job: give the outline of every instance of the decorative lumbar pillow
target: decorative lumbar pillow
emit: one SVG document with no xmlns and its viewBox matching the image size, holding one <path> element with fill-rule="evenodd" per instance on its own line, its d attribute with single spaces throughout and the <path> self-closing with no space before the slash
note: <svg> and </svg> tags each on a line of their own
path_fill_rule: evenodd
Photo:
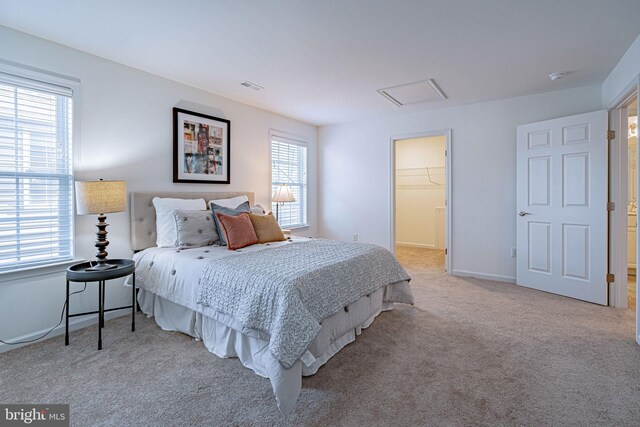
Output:
<svg viewBox="0 0 640 427">
<path fill-rule="evenodd" d="M 231 209 L 235 209 L 239 206 L 245 202 L 248 202 L 248 197 L 245 195 L 235 197 L 226 199 L 221 199 L 213 200 L 209 201 L 209 205 L 214 204 L 218 206 L 225 207 Z"/>
<path fill-rule="evenodd" d="M 243 213 L 250 213 L 249 201 L 244 202 L 235 209 L 232 209 L 220 206 L 210 202 L 210 207 L 214 215 L 214 220 L 216 224 L 216 229 L 220 240 L 220 244 L 223 246 L 227 245 L 224 235 L 223 230 L 218 218 L 215 214 L 217 213 L 221 213 L 226 215 L 235 216 L 239 215 Z"/>
<path fill-rule="evenodd" d="M 260 243 L 264 243 L 276 241 L 284 241 L 286 239 L 277 221 L 273 215 L 270 213 L 267 215 L 262 215 L 248 214 L 252 223 L 259 242 Z"/>
<path fill-rule="evenodd" d="M 222 228 L 225 239 L 229 250 L 234 250 L 255 244 L 259 242 L 248 214 L 246 213 L 242 213 L 238 215 L 226 215 L 219 212 L 215 213 Z"/>
<path fill-rule="evenodd" d="M 200 211 L 174 209 L 173 214 L 177 231 L 177 246 L 181 248 L 198 247 L 212 245 L 219 240 L 214 219 L 214 214 L 208 210 Z"/>
<path fill-rule="evenodd" d="M 206 210 L 207 206 L 204 199 L 186 199 L 164 198 L 155 197 L 152 201 L 156 211 L 156 230 L 157 234 L 156 245 L 159 247 L 173 247 L 177 246 L 177 236 L 176 223 L 172 213 L 174 209 L 195 210 Z"/>
</svg>

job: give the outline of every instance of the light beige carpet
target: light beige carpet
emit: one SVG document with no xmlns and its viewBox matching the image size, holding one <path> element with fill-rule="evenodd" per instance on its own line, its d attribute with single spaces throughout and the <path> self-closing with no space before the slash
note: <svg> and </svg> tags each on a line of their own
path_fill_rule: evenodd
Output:
<svg viewBox="0 0 640 427">
<path fill-rule="evenodd" d="M 268 379 L 259 378 L 234 359 L 220 359 L 206 351 L 203 345 L 183 335 L 161 331 L 153 321 L 138 315 L 138 331 L 131 334 L 127 317 L 107 322 L 104 334 L 104 350 L 97 352 L 95 326 L 73 333 L 70 347 L 63 347 L 63 336 L 0 355 L 0 403 L 70 403 L 73 426 L 305 425 L 465 425 L 576 425 L 640 425 L 640 348 L 634 341 L 633 312 L 602 307 L 507 284 L 448 276 L 438 267 L 425 267 L 419 254 L 402 256 L 412 277 L 416 303 L 384 314 L 354 342 L 327 363 L 315 376 L 305 379 L 296 414 L 286 421 L 279 416 Z"/>
</svg>

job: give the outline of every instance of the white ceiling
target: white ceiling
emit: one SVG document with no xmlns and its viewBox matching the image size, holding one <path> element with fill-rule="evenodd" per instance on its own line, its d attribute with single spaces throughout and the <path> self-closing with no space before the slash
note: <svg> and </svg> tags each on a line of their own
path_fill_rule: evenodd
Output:
<svg viewBox="0 0 640 427">
<path fill-rule="evenodd" d="M 640 10 L 638 0 L 327 0 L 190 0 L 186 1 L 150 0 L 32 0 L 28 1 L 0 0 L 0 24 L 149 72 L 316 125 L 350 121 L 366 117 L 476 102 L 601 83 L 640 32 Z M 378 94 L 376 89 L 433 78 L 450 99 L 423 105 L 398 108 Z M 556 82 L 549 81 L 548 73 L 568 70 L 572 75 Z M 259 93 L 239 85 L 246 79 L 267 88 Z"/>
</svg>

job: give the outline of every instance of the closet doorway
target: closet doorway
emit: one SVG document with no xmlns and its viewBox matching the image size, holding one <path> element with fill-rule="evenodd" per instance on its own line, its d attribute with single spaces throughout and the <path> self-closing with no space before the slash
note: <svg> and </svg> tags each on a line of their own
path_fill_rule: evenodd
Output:
<svg viewBox="0 0 640 427">
<path fill-rule="evenodd" d="M 450 207 L 448 202 L 450 191 L 450 131 L 432 133 L 392 138 L 392 221 L 392 249 L 401 263 L 407 266 L 418 265 L 432 269 L 450 271 Z"/>
</svg>

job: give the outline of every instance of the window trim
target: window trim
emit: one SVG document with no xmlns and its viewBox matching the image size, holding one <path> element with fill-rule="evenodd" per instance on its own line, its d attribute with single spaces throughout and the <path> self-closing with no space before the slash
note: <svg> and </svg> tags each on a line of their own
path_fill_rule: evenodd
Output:
<svg viewBox="0 0 640 427">
<path fill-rule="evenodd" d="M 69 76 L 5 60 L 0 58 L 0 74 L 4 74 L 9 82 L 13 79 L 18 86 L 20 81 L 26 81 L 37 91 L 39 85 L 43 88 L 48 88 L 51 92 L 51 85 L 60 87 L 60 93 L 71 91 L 70 96 L 73 114 L 72 131 L 73 139 L 71 145 L 71 183 L 75 182 L 78 177 L 76 172 L 79 155 L 80 127 L 79 127 L 81 87 L 79 78 Z M 76 250 L 77 234 L 75 212 L 72 212 L 70 237 L 72 242 L 70 258 L 66 259 L 46 260 L 41 263 L 36 263 L 29 265 L 18 266 L 0 271 L 0 276 L 3 282 L 9 282 L 34 277 L 52 274 L 63 271 L 69 266 L 81 261 L 76 256 Z M 72 188 L 71 195 L 72 210 L 75 206 L 75 193 Z"/>
<path fill-rule="evenodd" d="M 279 137 L 291 141 L 290 143 L 306 148 L 306 170 L 307 174 L 306 179 L 306 188 L 307 196 L 305 200 L 306 223 L 285 228 L 288 230 L 294 230 L 310 228 L 309 219 L 309 143 L 306 138 L 289 132 L 270 129 L 269 132 L 268 146 L 269 156 L 269 165 L 270 177 L 268 190 L 269 192 L 269 208 L 270 210 L 274 202 L 272 201 L 273 195 L 272 187 L 273 179 L 273 169 L 272 146 L 273 137 L 277 138 Z"/>
<path fill-rule="evenodd" d="M 0 272 L 0 281 L 3 283 L 7 283 L 27 279 L 61 273 L 66 271 L 67 268 L 75 264 L 87 261 L 86 259 L 77 259 L 75 257 L 69 260 L 54 262 L 38 265 L 28 266 L 16 269 L 7 270 Z"/>
</svg>

